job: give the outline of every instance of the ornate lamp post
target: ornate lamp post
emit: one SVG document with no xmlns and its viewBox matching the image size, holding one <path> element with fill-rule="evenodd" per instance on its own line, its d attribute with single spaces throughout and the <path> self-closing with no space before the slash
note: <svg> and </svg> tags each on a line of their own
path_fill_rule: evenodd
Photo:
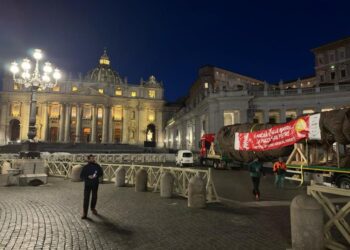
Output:
<svg viewBox="0 0 350 250">
<path fill-rule="evenodd" d="M 61 77 L 61 72 L 56 68 L 54 70 L 50 62 L 45 62 L 43 67 L 40 72 L 39 66 L 39 62 L 43 56 L 41 49 L 35 49 L 33 55 L 34 60 L 35 58 L 35 66 L 32 71 L 32 65 L 30 60 L 26 58 L 22 60 L 20 67 L 17 62 L 12 62 L 10 69 L 13 75 L 13 79 L 17 84 L 21 84 L 26 88 L 31 88 L 31 93 L 30 112 L 28 134 L 28 140 L 23 145 L 22 151 L 20 153 L 20 158 L 33 158 L 40 157 L 40 153 L 37 149 L 37 142 L 33 140 L 36 136 L 36 106 L 37 100 L 36 96 L 39 88 L 43 90 L 47 88 L 52 88 L 56 86 L 58 81 Z"/>
</svg>

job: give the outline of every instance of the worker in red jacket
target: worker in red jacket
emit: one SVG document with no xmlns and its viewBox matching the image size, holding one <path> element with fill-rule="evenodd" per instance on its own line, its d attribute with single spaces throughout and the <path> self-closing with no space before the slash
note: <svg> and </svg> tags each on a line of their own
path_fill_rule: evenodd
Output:
<svg viewBox="0 0 350 250">
<path fill-rule="evenodd" d="M 287 168 L 287 167 L 282 157 L 281 158 L 280 156 L 278 161 L 274 163 L 273 167 L 273 171 L 275 174 L 275 187 L 279 188 L 283 188 L 284 186 L 284 181 Z"/>
</svg>

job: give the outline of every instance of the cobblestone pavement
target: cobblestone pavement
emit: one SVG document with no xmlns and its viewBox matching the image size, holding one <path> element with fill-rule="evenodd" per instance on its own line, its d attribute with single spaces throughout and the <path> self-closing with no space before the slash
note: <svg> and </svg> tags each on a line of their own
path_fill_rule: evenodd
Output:
<svg viewBox="0 0 350 250">
<path fill-rule="evenodd" d="M 49 178 L 49 184 L 37 187 L 0 187 L 0 249 L 238 249 L 285 249 L 290 247 L 290 239 L 289 206 L 268 206 L 256 207 L 233 204 L 226 202 L 219 204 L 210 204 L 204 209 L 193 209 L 187 208 L 187 200 L 179 197 L 168 199 L 161 199 L 158 193 L 149 192 L 141 193 L 136 193 L 132 187 L 117 188 L 112 184 L 101 184 L 97 206 L 100 216 L 89 215 L 90 220 L 81 220 L 83 184 L 60 178 Z M 245 187 L 234 186 L 233 192 L 239 197 Z M 223 181 L 219 189 L 229 193 Z M 240 174 L 235 174 L 237 180 L 245 172 Z M 224 175 L 224 171 L 217 174 Z M 235 198 L 234 194 L 228 198 Z"/>
</svg>

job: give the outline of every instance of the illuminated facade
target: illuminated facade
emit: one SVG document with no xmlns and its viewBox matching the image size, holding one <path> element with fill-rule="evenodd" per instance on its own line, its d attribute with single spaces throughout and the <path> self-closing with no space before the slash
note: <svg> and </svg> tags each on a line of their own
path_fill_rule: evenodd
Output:
<svg viewBox="0 0 350 250">
<path fill-rule="evenodd" d="M 101 56 L 98 66 L 89 72 L 84 79 L 69 79 L 60 81 L 58 85 L 50 90 L 38 90 L 37 115 L 37 135 L 36 140 L 47 142 L 72 143 L 123 143 L 143 145 L 145 141 L 150 141 L 159 146 L 163 146 L 163 114 L 164 104 L 162 83 L 152 76 L 146 81 L 141 80 L 139 84 L 129 84 L 126 79 L 122 79 L 111 67 L 109 58 L 106 52 Z M 22 141 L 27 139 L 30 102 L 31 91 L 16 83 L 9 77 L 5 77 L 3 84 L 3 89 L 0 95 L 1 104 L 0 119 L 0 144 Z"/>
<path fill-rule="evenodd" d="M 283 123 L 300 115 L 329 110 L 337 108 L 350 107 L 350 37 L 317 48 L 312 50 L 315 56 L 315 76 L 307 77 L 288 82 L 280 82 L 274 86 L 265 82 L 216 67 L 208 66 L 201 68 L 197 79 L 192 86 L 184 105 L 172 118 L 167 121 L 164 140 L 167 148 L 197 150 L 200 137 L 205 133 L 215 133 L 224 125 L 250 122 L 261 123 Z"/>
</svg>

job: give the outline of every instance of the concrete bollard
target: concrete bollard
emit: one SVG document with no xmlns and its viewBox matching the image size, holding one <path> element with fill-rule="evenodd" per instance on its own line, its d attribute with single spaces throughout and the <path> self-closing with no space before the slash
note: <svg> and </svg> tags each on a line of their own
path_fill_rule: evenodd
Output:
<svg viewBox="0 0 350 250">
<path fill-rule="evenodd" d="M 125 177 L 126 173 L 125 168 L 121 167 L 120 167 L 115 171 L 115 186 L 117 187 L 121 187 L 125 186 Z"/>
<path fill-rule="evenodd" d="M 1 170 L 2 168 L 1 173 L 2 174 L 8 174 L 8 170 L 11 170 L 12 168 L 10 163 L 6 161 L 4 162 L 3 163 Z"/>
<path fill-rule="evenodd" d="M 148 179 L 147 171 L 143 169 L 139 169 L 136 174 L 135 191 L 138 192 L 142 192 L 147 191 L 147 177 Z"/>
<path fill-rule="evenodd" d="M 160 185 L 160 197 L 165 198 L 170 198 L 172 197 L 174 180 L 173 176 L 170 172 L 166 172 L 161 176 Z"/>
<path fill-rule="evenodd" d="M 313 197 L 306 195 L 298 195 L 292 200 L 291 207 L 291 226 L 292 250 L 302 250 L 306 249 L 311 250 L 317 250 L 324 249 L 324 237 L 323 232 L 324 228 L 323 217 L 323 211 L 322 207 Z"/>
<path fill-rule="evenodd" d="M 75 165 L 72 167 L 71 176 L 70 174 L 71 180 L 72 182 L 76 182 L 81 181 L 80 176 L 81 172 L 83 167 L 80 165 Z"/>
<path fill-rule="evenodd" d="M 206 205 L 206 189 L 204 181 L 197 175 L 191 178 L 189 182 L 188 189 L 188 207 L 195 208 L 204 208 Z"/>
</svg>

